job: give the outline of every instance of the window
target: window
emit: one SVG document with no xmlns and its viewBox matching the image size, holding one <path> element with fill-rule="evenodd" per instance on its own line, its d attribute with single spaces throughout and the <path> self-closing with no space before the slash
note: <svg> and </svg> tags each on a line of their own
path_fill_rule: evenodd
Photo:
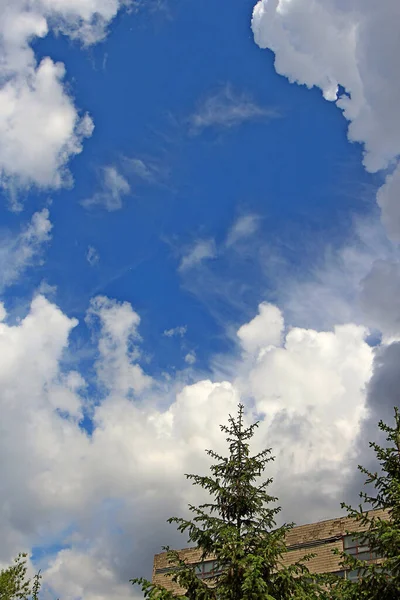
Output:
<svg viewBox="0 0 400 600">
<path fill-rule="evenodd" d="M 360 575 L 360 574 L 359 570 L 353 570 L 351 571 L 347 571 L 346 574 L 346 579 L 354 582 L 357 581 Z"/>
<path fill-rule="evenodd" d="M 357 571 L 339 570 L 341 571 L 332 572 L 332 575 L 334 575 L 342 579 L 348 579 L 352 581 L 358 580 L 357 579 Z"/>
<path fill-rule="evenodd" d="M 334 572 L 333 574 L 341 578 L 345 579 L 346 577 L 346 572 L 345 570 L 341 570 L 341 571 Z"/>
<path fill-rule="evenodd" d="M 213 560 L 208 560 L 210 561 L 205 561 L 196 565 L 195 571 L 197 575 L 200 579 L 206 579 L 211 578 L 221 573 L 221 569 L 217 569 L 217 561 Z"/>
<path fill-rule="evenodd" d="M 355 557 L 357 560 L 364 561 L 370 561 L 381 557 L 376 552 L 372 552 L 367 542 L 360 537 L 354 537 L 350 535 L 346 535 L 343 539 L 344 552 Z M 363 569 L 357 569 L 359 570 L 346 571 L 346 579 L 353 581 L 357 581 L 359 577 L 363 575 Z"/>
<path fill-rule="evenodd" d="M 357 559 L 363 561 L 363 560 L 367 561 L 372 560 L 378 558 L 377 553 L 371 551 L 369 546 L 366 541 L 359 538 L 354 538 L 350 535 L 346 535 L 344 538 L 344 551 L 345 553 L 353 556 Z"/>
</svg>

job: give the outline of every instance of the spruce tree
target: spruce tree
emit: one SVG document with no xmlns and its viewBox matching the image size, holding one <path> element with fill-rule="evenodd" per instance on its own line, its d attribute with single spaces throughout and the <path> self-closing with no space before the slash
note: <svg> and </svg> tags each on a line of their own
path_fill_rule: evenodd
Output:
<svg viewBox="0 0 400 600">
<path fill-rule="evenodd" d="M 384 448 L 373 442 L 369 443 L 375 452 L 381 468 L 380 472 L 373 473 L 361 466 L 357 468 L 366 475 L 365 485 L 372 485 L 375 491 L 372 495 L 365 492 L 360 492 L 361 502 L 357 510 L 348 505 L 342 502 L 342 508 L 346 508 L 349 516 L 362 526 L 363 531 L 355 534 L 347 531 L 360 545 L 368 546 L 375 557 L 380 559 L 369 562 L 361 561 L 354 556 L 341 553 L 343 568 L 350 571 L 357 571 L 359 579 L 355 582 L 342 581 L 337 584 L 335 592 L 335 597 L 345 600 L 400 600 L 400 411 L 395 407 L 395 424 L 393 428 L 380 421 L 379 429 L 386 433 L 388 445 Z M 372 514 L 363 509 L 362 503 L 369 505 L 369 510 L 382 509 L 386 511 L 383 517 Z"/>
<path fill-rule="evenodd" d="M 187 473 L 186 477 L 209 492 L 212 501 L 196 507 L 189 504 L 189 509 L 194 515 L 192 520 L 174 517 L 167 521 L 177 523 L 179 531 L 188 533 L 188 540 L 202 551 L 201 560 L 205 560 L 211 556 L 216 560 L 216 575 L 208 585 L 197 577 L 194 566 L 188 564 L 174 551 L 165 546 L 171 566 L 170 577 L 187 592 L 178 598 L 193 600 L 310 600 L 326 597 L 319 578 L 311 575 L 305 563 L 313 554 L 289 566 L 284 566 L 282 559 L 287 550 L 284 537 L 294 524 L 285 524 L 277 528 L 275 518 L 282 508 L 273 505 L 278 500 L 266 491 L 272 480 L 271 478 L 256 486 L 256 480 L 261 477 L 268 462 L 272 461 L 271 449 L 267 449 L 254 456 L 250 456 L 249 443 L 259 422 L 245 428 L 243 422 L 243 407 L 240 403 L 236 420 L 229 415 L 229 427 L 221 425 L 221 430 L 226 433 L 229 446 L 229 457 L 224 457 L 211 450 L 205 450 L 216 462 L 210 469 L 212 475 L 200 476 Z M 170 600 L 177 597 L 171 592 L 142 578 L 138 578 L 131 581 L 142 586 L 145 597 L 151 600 Z"/>
</svg>

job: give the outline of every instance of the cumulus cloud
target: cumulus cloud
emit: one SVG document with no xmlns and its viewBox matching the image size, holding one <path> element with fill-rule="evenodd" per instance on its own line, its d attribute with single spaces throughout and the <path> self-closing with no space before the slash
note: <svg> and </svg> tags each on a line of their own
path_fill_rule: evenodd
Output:
<svg viewBox="0 0 400 600">
<path fill-rule="evenodd" d="M 263 348 L 267 348 L 270 346 L 280 346 L 284 324 L 282 315 L 279 309 L 275 306 L 264 302 L 259 305 L 259 314 L 248 323 L 241 326 L 237 333 L 241 343 L 246 352 L 254 353 Z"/>
<path fill-rule="evenodd" d="M 246 405 L 246 420 L 255 412 L 261 419 L 253 450 L 272 445 L 277 458 L 269 470 L 286 511 L 285 518 L 303 521 L 327 517 L 339 511 L 339 502 L 352 452 L 352 440 L 359 431 L 365 405 L 365 386 L 371 375 L 373 351 L 365 341 L 366 329 L 352 324 L 325 331 L 293 329 L 284 334 L 283 316 L 276 307 L 261 305 L 254 319 L 241 329 L 241 344 L 256 353 L 251 362 L 246 355 L 237 361 L 234 378 L 224 381 L 201 379 L 190 385 L 172 383 L 167 405 L 164 391 L 140 367 L 140 318 L 130 305 L 99 296 L 91 301 L 86 321 L 97 349 L 96 371 L 99 390 L 89 389 L 81 372 L 64 370 L 62 358 L 69 345 L 69 336 L 77 323 L 44 297 L 36 296 L 26 317 L 15 326 L 0 322 L 0 343 L 4 359 L 0 366 L 0 404 L 2 419 L 0 454 L 8 458 L 0 464 L 2 482 L 0 528 L 2 541 L 0 560 L 6 561 L 19 551 L 34 546 L 63 546 L 40 561 L 44 578 L 56 594 L 67 599 L 78 597 L 124 599 L 133 593 L 127 582 L 135 575 L 150 575 L 153 555 L 163 544 L 186 545 L 186 540 L 164 522 L 172 514 L 185 514 L 187 502 L 199 502 L 198 492 L 184 479 L 185 472 L 205 472 L 211 462 L 203 450 L 211 447 L 222 453 L 227 449 L 219 428 L 236 409 L 238 401 L 253 398 L 254 406 Z M 79 426 L 83 415 L 90 414 L 93 430 L 90 435 Z"/>
<path fill-rule="evenodd" d="M 49 213 L 48 209 L 43 209 L 42 211 L 34 213 L 29 224 L 23 228 L 19 234 L 15 236 L 8 233 L 3 233 L 0 237 L 0 291 L 4 291 L 4 289 L 17 281 L 27 268 L 40 262 L 43 249 L 46 243 L 50 241 L 52 225 L 49 218 Z"/>
<path fill-rule="evenodd" d="M 2 141 L 0 152 L 0 180 L 3 186 L 12 190 L 13 186 L 26 188 L 33 183 L 41 188 L 58 188 L 69 182 L 69 176 L 66 170 L 66 165 L 70 157 L 81 152 L 83 138 L 91 135 L 93 127 L 90 117 L 86 116 L 80 119 L 70 97 L 64 92 L 62 81 L 65 71 L 62 63 L 53 63 L 50 58 L 45 58 L 35 70 L 31 72 L 29 77 L 20 77 L 9 80 L 0 90 L 0 134 Z"/>
<path fill-rule="evenodd" d="M 382 221 L 391 240 L 396 243 L 400 243 L 400 165 L 399 163 L 393 173 L 387 176 L 385 183 L 379 190 L 377 194 L 377 201 L 381 211 L 382 217 Z"/>
<path fill-rule="evenodd" d="M 179 267 L 179 271 L 183 272 L 193 268 L 201 264 L 203 260 L 211 259 L 216 257 L 216 248 L 214 240 L 211 239 L 207 240 L 200 240 L 195 243 L 182 258 Z"/>
<path fill-rule="evenodd" d="M 318 256 L 315 266 L 305 274 L 302 269 L 286 272 L 281 263 L 266 273 L 276 289 L 280 304 L 285 307 L 285 313 L 292 322 L 299 323 L 305 327 L 330 328 L 336 323 L 354 322 L 387 332 L 383 322 L 377 324 L 377 314 L 373 315 L 370 309 L 372 298 L 368 298 L 371 287 L 367 288 L 366 284 L 375 264 L 382 262 L 396 263 L 400 257 L 398 252 L 388 240 L 379 219 L 375 216 L 355 220 L 351 233 L 344 243 L 335 249 L 331 247 L 311 246 L 312 251 Z"/>
<path fill-rule="evenodd" d="M 118 0 L 75 0 L 71 2 L 66 0 L 16 0 L 11 3 L 6 0 L 1 0 L 0 49 L 0 134 L 2 141 L 0 152 L 0 184 L 9 190 L 14 197 L 20 188 L 26 189 L 33 185 L 42 188 L 57 188 L 71 183 L 71 177 L 67 169 L 69 159 L 82 151 L 82 140 L 93 132 L 93 124 L 89 115 L 81 115 L 75 106 L 73 99 L 64 86 L 65 66 L 61 63 L 56 63 L 49 57 L 45 57 L 38 65 L 31 44 L 35 39 L 45 37 L 51 30 L 59 31 L 88 45 L 97 42 L 105 36 L 107 26 L 125 2 Z"/>
<path fill-rule="evenodd" d="M 101 190 L 94 193 L 94 195 L 82 201 L 82 205 L 86 208 L 90 208 L 96 206 L 102 207 L 111 212 L 121 209 L 123 204 L 122 198 L 130 193 L 130 186 L 127 180 L 119 172 L 115 166 L 110 165 L 102 168 L 101 173 Z"/>
<path fill-rule="evenodd" d="M 398 161 L 400 154 L 400 126 L 397 115 L 400 98 L 400 89 L 395 58 L 400 50 L 399 22 L 400 10 L 398 3 L 394 0 L 378 4 L 371 1 L 352 0 L 346 3 L 336 0 L 260 0 L 254 7 L 252 25 L 255 42 L 262 48 L 270 48 L 275 54 L 275 69 L 292 82 L 320 87 L 326 100 L 335 101 L 349 123 L 348 138 L 364 145 L 364 167 L 372 173 L 386 168 L 386 181 L 377 194 L 377 203 L 381 210 L 381 220 L 391 241 L 400 242 L 400 169 Z M 318 307 L 317 294 L 330 304 L 335 297 L 338 301 L 332 308 L 335 318 L 341 313 L 349 318 L 361 319 L 353 313 L 359 306 L 363 311 L 363 317 L 368 323 L 382 332 L 385 340 L 397 339 L 399 332 L 399 313 L 396 301 L 400 287 L 400 262 L 396 248 L 382 250 L 382 240 L 369 238 L 367 249 L 349 245 L 340 262 L 353 263 L 353 267 L 344 269 L 344 277 L 339 271 L 339 262 L 336 269 L 327 269 L 332 281 L 326 282 L 327 274 L 319 273 L 326 286 L 313 281 L 298 295 L 297 308 L 301 302 L 306 302 L 309 315 L 313 305 Z M 342 288 L 341 293 L 331 294 L 333 286 Z"/>
<path fill-rule="evenodd" d="M 375 261 L 370 271 L 361 282 L 361 304 L 366 315 L 372 325 L 382 332 L 386 341 L 396 339 L 400 339 L 400 309 L 398 300 L 400 292 L 400 262 L 396 262 L 388 260 L 380 259 Z"/>
<path fill-rule="evenodd" d="M 134 362 L 141 356 L 137 346 L 132 346 L 132 340 L 141 340 L 137 330 L 140 322 L 140 316 L 133 311 L 131 305 L 126 302 L 120 305 L 105 297 L 99 296 L 92 301 L 87 317 L 89 323 L 97 322 L 100 328 L 99 357 L 96 366 L 98 379 L 108 388 L 117 389 L 120 394 L 128 394 L 132 392 L 139 394 L 151 384 L 151 378 L 145 374 L 139 365 Z"/>
<path fill-rule="evenodd" d="M 397 75 L 396 57 L 400 50 L 399 22 L 400 10 L 397 0 L 378 3 L 372 1 L 354 0 L 345 3 L 340 0 L 259 0 L 253 9 L 252 26 L 255 42 L 262 48 L 270 48 L 275 54 L 275 68 L 278 73 L 287 77 L 291 82 L 320 87 L 326 100 L 334 101 L 349 122 L 348 133 L 349 141 L 362 143 L 364 147 L 364 167 L 371 172 L 394 167 L 400 154 L 400 125 L 397 115 L 400 98 L 400 86 Z M 400 238 L 399 203 L 400 182 L 397 168 L 394 174 L 388 176 L 386 184 L 378 194 L 378 203 L 382 210 L 382 218 L 389 234 L 397 242 Z"/>
<path fill-rule="evenodd" d="M 374 472 L 379 471 L 380 467 L 377 465 L 375 452 L 369 447 L 369 443 L 373 441 L 384 447 L 387 445 L 386 436 L 377 428 L 377 424 L 381 419 L 390 426 L 394 426 L 394 407 L 399 405 L 398 398 L 398 391 L 400 383 L 400 373 L 398 368 L 400 357 L 400 343 L 396 342 L 381 345 L 374 353 L 373 374 L 367 388 L 367 393 L 365 409 L 366 416 L 357 436 L 354 441 L 355 454 L 357 463 Z M 348 479 L 345 489 L 345 496 L 354 498 L 365 487 L 365 475 L 358 472 Z"/>
<path fill-rule="evenodd" d="M 256 104 L 247 94 L 234 91 L 230 85 L 227 85 L 216 92 L 210 95 L 201 102 L 195 112 L 190 116 L 188 120 L 190 131 L 193 135 L 199 134 L 204 130 L 211 127 L 226 128 L 234 127 L 248 121 L 276 118 L 278 115 L 276 111 Z"/>
<path fill-rule="evenodd" d="M 226 246 L 230 247 L 235 244 L 240 240 L 244 238 L 248 237 L 252 235 L 257 231 L 259 218 L 255 215 L 248 214 L 238 218 L 229 231 L 227 237 L 226 242 Z"/>
<path fill-rule="evenodd" d="M 335 101 L 349 123 L 349 140 L 364 143 L 365 151 L 364 164 L 369 171 L 376 171 L 386 167 L 400 154 L 400 125 L 397 118 L 397 109 L 400 99 L 400 87 L 397 76 L 396 57 L 400 49 L 398 30 L 399 7 L 396 0 L 378 4 L 372 1 L 352 0 L 345 3 L 338 0 L 259 0 L 253 10 L 252 27 L 256 43 L 262 48 L 270 48 L 275 54 L 275 67 L 277 72 L 300 84 L 319 87 L 327 100 Z M 339 86 L 343 87 L 346 93 L 339 96 Z"/>
</svg>

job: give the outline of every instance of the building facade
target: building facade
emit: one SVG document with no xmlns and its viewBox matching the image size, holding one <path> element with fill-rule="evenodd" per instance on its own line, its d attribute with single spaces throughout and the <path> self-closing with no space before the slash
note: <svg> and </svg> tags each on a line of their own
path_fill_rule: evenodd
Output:
<svg viewBox="0 0 400 600">
<path fill-rule="evenodd" d="M 334 548 L 353 555 L 359 559 L 368 561 L 380 558 L 373 555 L 368 546 L 362 546 L 359 540 L 354 540 L 351 535 L 347 535 L 346 531 L 357 533 L 363 530 L 362 525 L 347 517 L 333 519 L 295 527 L 287 533 L 286 542 L 289 551 L 282 557 L 282 563 L 287 566 L 299 560 L 306 554 L 314 553 L 315 557 L 306 563 L 310 571 L 314 573 L 333 573 L 354 581 L 357 577 L 357 572 L 343 571 L 340 566 L 341 558 L 332 552 Z M 167 576 L 171 569 L 167 557 L 167 552 L 155 554 L 153 567 L 152 582 L 178 594 L 184 594 L 185 590 L 181 588 Z M 206 561 L 201 561 L 201 550 L 197 548 L 186 548 L 179 551 L 179 555 L 187 564 L 195 565 L 198 576 L 203 580 L 211 579 L 216 574 L 215 563 L 211 555 Z M 379 510 L 370 513 L 383 518 L 387 518 L 385 511 Z"/>
</svg>

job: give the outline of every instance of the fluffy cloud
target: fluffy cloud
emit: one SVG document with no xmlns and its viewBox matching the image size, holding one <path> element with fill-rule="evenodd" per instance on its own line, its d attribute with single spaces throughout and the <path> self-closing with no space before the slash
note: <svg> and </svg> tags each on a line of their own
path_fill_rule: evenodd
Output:
<svg viewBox="0 0 400 600">
<path fill-rule="evenodd" d="M 372 325 L 382 332 L 386 340 L 400 339 L 400 309 L 398 300 L 400 292 L 400 263 L 387 260 L 381 259 L 375 261 L 370 271 L 362 281 L 361 294 L 361 302 L 364 312 Z"/>
<path fill-rule="evenodd" d="M 397 112 L 400 101 L 400 84 L 398 79 L 396 57 L 400 51 L 399 21 L 400 7 L 397 0 L 389 0 L 383 3 L 377 3 L 372 0 L 352 0 L 345 2 L 338 0 L 258 0 L 253 12 L 252 25 L 255 42 L 262 48 L 270 48 L 275 54 L 275 68 L 278 73 L 285 76 L 292 82 L 320 87 L 326 100 L 334 101 L 349 122 L 348 133 L 349 141 L 362 143 L 364 147 L 364 166 L 368 171 L 373 172 L 396 166 L 400 152 L 400 125 Z M 400 238 L 399 198 L 400 192 L 399 166 L 393 175 L 389 173 L 386 183 L 378 194 L 378 203 L 382 211 L 382 219 L 390 237 L 398 242 Z"/>
<path fill-rule="evenodd" d="M 313 469 L 324 469 L 342 462 L 349 451 L 364 414 L 365 392 L 364 387 L 372 372 L 373 352 L 365 341 L 368 331 L 363 327 L 352 324 L 335 327 L 333 331 L 318 331 L 293 327 L 283 336 L 284 324 L 282 315 L 277 307 L 264 303 L 259 306 L 259 314 L 251 321 L 239 328 L 238 335 L 245 350 L 254 354 L 256 360 L 241 382 L 241 390 L 255 399 L 256 412 L 265 415 L 264 426 L 269 423 L 271 444 L 280 451 L 281 467 L 297 475 L 311 473 Z M 279 439 L 280 435 L 285 439 L 286 450 Z"/>
<path fill-rule="evenodd" d="M 0 560 L 7 561 L 20 549 L 58 544 L 63 547 L 41 561 L 44 577 L 57 594 L 67 599 L 78 597 L 124 599 L 133 593 L 127 582 L 132 576 L 151 573 L 152 557 L 164 542 L 183 547 L 187 541 L 164 523 L 168 516 L 185 513 L 187 502 L 199 502 L 199 493 L 182 476 L 187 472 L 204 472 L 211 462 L 203 450 L 210 447 L 225 453 L 225 442 L 219 428 L 236 409 L 239 399 L 254 398 L 254 407 L 246 407 L 249 420 L 253 410 L 261 419 L 254 450 L 272 445 L 277 459 L 268 472 L 276 477 L 276 490 L 287 509 L 287 517 L 302 520 L 320 518 L 337 513 L 353 439 L 359 430 L 365 404 L 365 385 L 371 374 L 373 352 L 365 341 L 366 329 L 351 324 L 328 332 L 293 328 L 283 336 L 283 317 L 275 306 L 261 305 L 257 316 L 241 329 L 240 339 L 247 352 L 236 364 L 236 377 L 229 381 L 200 380 L 190 385 L 172 386 L 165 404 L 165 388 L 145 374 L 140 364 L 140 317 L 128 303 L 118 303 L 102 296 L 93 300 L 86 319 L 97 345 L 97 357 L 94 365 L 99 383 L 97 393 L 86 387 L 84 374 L 61 367 L 69 336 L 76 323 L 43 297 L 37 296 L 25 318 L 16 325 L 0 322 L 0 344 L 4 358 L 0 367 L 1 455 L 8 458 L 0 464 L 2 482 L 0 528 L 2 543 Z M 90 435 L 79 426 L 83 414 L 91 415 L 93 430 Z M 302 502 L 293 502 L 293 489 Z"/>
<path fill-rule="evenodd" d="M 103 206 L 107 211 L 111 212 L 122 208 L 122 198 L 130 193 L 130 186 L 127 180 L 119 172 L 115 167 L 110 165 L 102 168 L 101 177 L 101 191 L 96 192 L 93 196 L 82 201 L 82 205 L 87 208 L 90 208 L 94 206 Z"/>
<path fill-rule="evenodd" d="M 16 0 L 11 3 L 6 0 L 0 0 L 0 9 L 2 16 L 0 27 L 0 74 L 2 82 L 0 89 L 0 134 L 2 141 L 0 152 L 0 183 L 14 195 L 19 188 L 26 188 L 32 185 L 42 188 L 57 188 L 72 182 L 66 166 L 70 158 L 81 152 L 83 139 L 91 135 L 94 125 L 88 115 L 80 115 L 71 97 L 64 88 L 65 66 L 60 63 L 54 63 L 50 57 L 45 57 L 38 66 L 30 44 L 37 38 L 44 38 L 52 28 L 80 41 L 86 45 L 94 43 L 104 37 L 108 24 L 113 18 L 125 0 L 33 0 Z"/>
<path fill-rule="evenodd" d="M 327 100 L 335 101 L 349 121 L 349 140 L 364 143 L 365 151 L 364 164 L 368 170 L 375 171 L 385 168 L 400 154 L 400 125 L 397 118 L 397 108 L 400 101 L 400 85 L 398 81 L 396 58 L 400 50 L 400 41 L 398 33 L 399 6 L 396 0 L 378 4 L 372 0 L 352 0 L 345 3 L 339 0 L 260 0 L 253 10 L 252 27 L 256 43 L 262 48 L 270 48 L 275 54 L 275 67 L 277 72 L 300 84 L 319 87 Z M 339 85 L 345 89 L 345 93 L 339 95 Z"/>
<path fill-rule="evenodd" d="M 385 184 L 380 188 L 377 194 L 377 200 L 378 204 L 381 209 L 382 221 L 390 238 L 396 243 L 400 243 L 400 164 L 398 164 L 393 173 L 387 176 Z"/>
<path fill-rule="evenodd" d="M 108 389 L 112 389 L 123 395 L 128 395 L 132 392 L 138 394 L 151 384 L 151 378 L 144 374 L 141 368 L 134 361 L 140 357 L 139 349 L 131 344 L 133 340 L 140 340 L 137 330 L 141 319 L 126 302 L 121 305 L 101 296 L 94 299 L 88 312 L 87 320 L 92 323 L 95 321 L 100 323 L 99 358 L 96 364 L 98 378 Z"/>
<path fill-rule="evenodd" d="M 255 42 L 262 48 L 269 48 L 275 53 L 275 70 L 293 82 L 320 87 L 326 100 L 335 101 L 349 122 L 348 139 L 364 145 L 364 167 L 371 172 L 386 169 L 386 181 L 377 194 L 377 203 L 381 210 L 381 219 L 390 239 L 397 244 L 400 240 L 400 125 L 398 117 L 400 90 L 396 58 L 400 50 L 399 22 L 400 6 L 396 0 L 377 3 L 372 0 L 353 0 L 346 2 L 339 0 L 258 0 L 253 12 L 252 25 Z M 382 243 L 360 251 L 352 247 L 352 267 L 339 274 L 338 266 L 328 271 L 334 280 L 328 281 L 326 275 L 321 276 L 325 283 L 312 281 L 303 292 L 311 291 L 312 295 L 299 293 L 297 297 L 308 297 L 308 315 L 312 306 L 329 303 L 337 318 L 338 312 L 348 315 L 360 306 L 368 323 L 378 329 L 387 343 L 400 338 L 400 316 L 397 299 L 400 289 L 400 264 L 397 248 L 382 250 Z M 376 421 L 381 418 L 391 420 L 393 407 L 397 402 L 395 391 L 398 383 L 398 342 L 381 347 L 375 355 L 374 375 L 368 388 L 367 417 L 356 441 L 359 449 L 358 462 L 372 464 L 373 457 L 368 455 L 367 442 L 375 437 Z M 357 477 L 347 490 L 350 495 L 361 485 L 362 479 Z M 333 287 L 343 290 L 340 294 L 329 294 Z M 340 303 L 332 306 L 332 298 Z M 294 300 L 298 309 L 301 301 Z"/>
<path fill-rule="evenodd" d="M 51 238 L 50 234 L 52 227 L 49 217 L 49 212 L 46 208 L 33 215 L 30 223 L 16 236 L 12 236 L 9 234 L 4 234 L 0 239 L 0 291 L 2 291 L 8 286 L 14 283 L 28 267 L 34 265 L 40 258 L 43 247 Z"/>
<path fill-rule="evenodd" d="M 259 314 L 250 322 L 241 326 L 237 333 L 244 348 L 247 352 L 254 353 L 270 346 L 280 346 L 284 324 L 282 315 L 279 309 L 275 306 L 265 303 L 259 304 Z"/>
<path fill-rule="evenodd" d="M 31 71 L 28 76 L 20 76 L 10 79 L 0 90 L 0 134 L 2 141 L 0 156 L 1 181 L 4 186 L 28 187 L 32 183 L 44 188 L 57 188 L 68 182 L 69 178 L 65 168 L 70 157 L 81 152 L 83 138 L 92 134 L 93 124 L 88 116 L 80 119 L 70 97 L 64 92 L 62 81 L 65 72 L 63 64 L 55 63 L 49 58 L 45 58 L 36 69 Z"/>
</svg>

